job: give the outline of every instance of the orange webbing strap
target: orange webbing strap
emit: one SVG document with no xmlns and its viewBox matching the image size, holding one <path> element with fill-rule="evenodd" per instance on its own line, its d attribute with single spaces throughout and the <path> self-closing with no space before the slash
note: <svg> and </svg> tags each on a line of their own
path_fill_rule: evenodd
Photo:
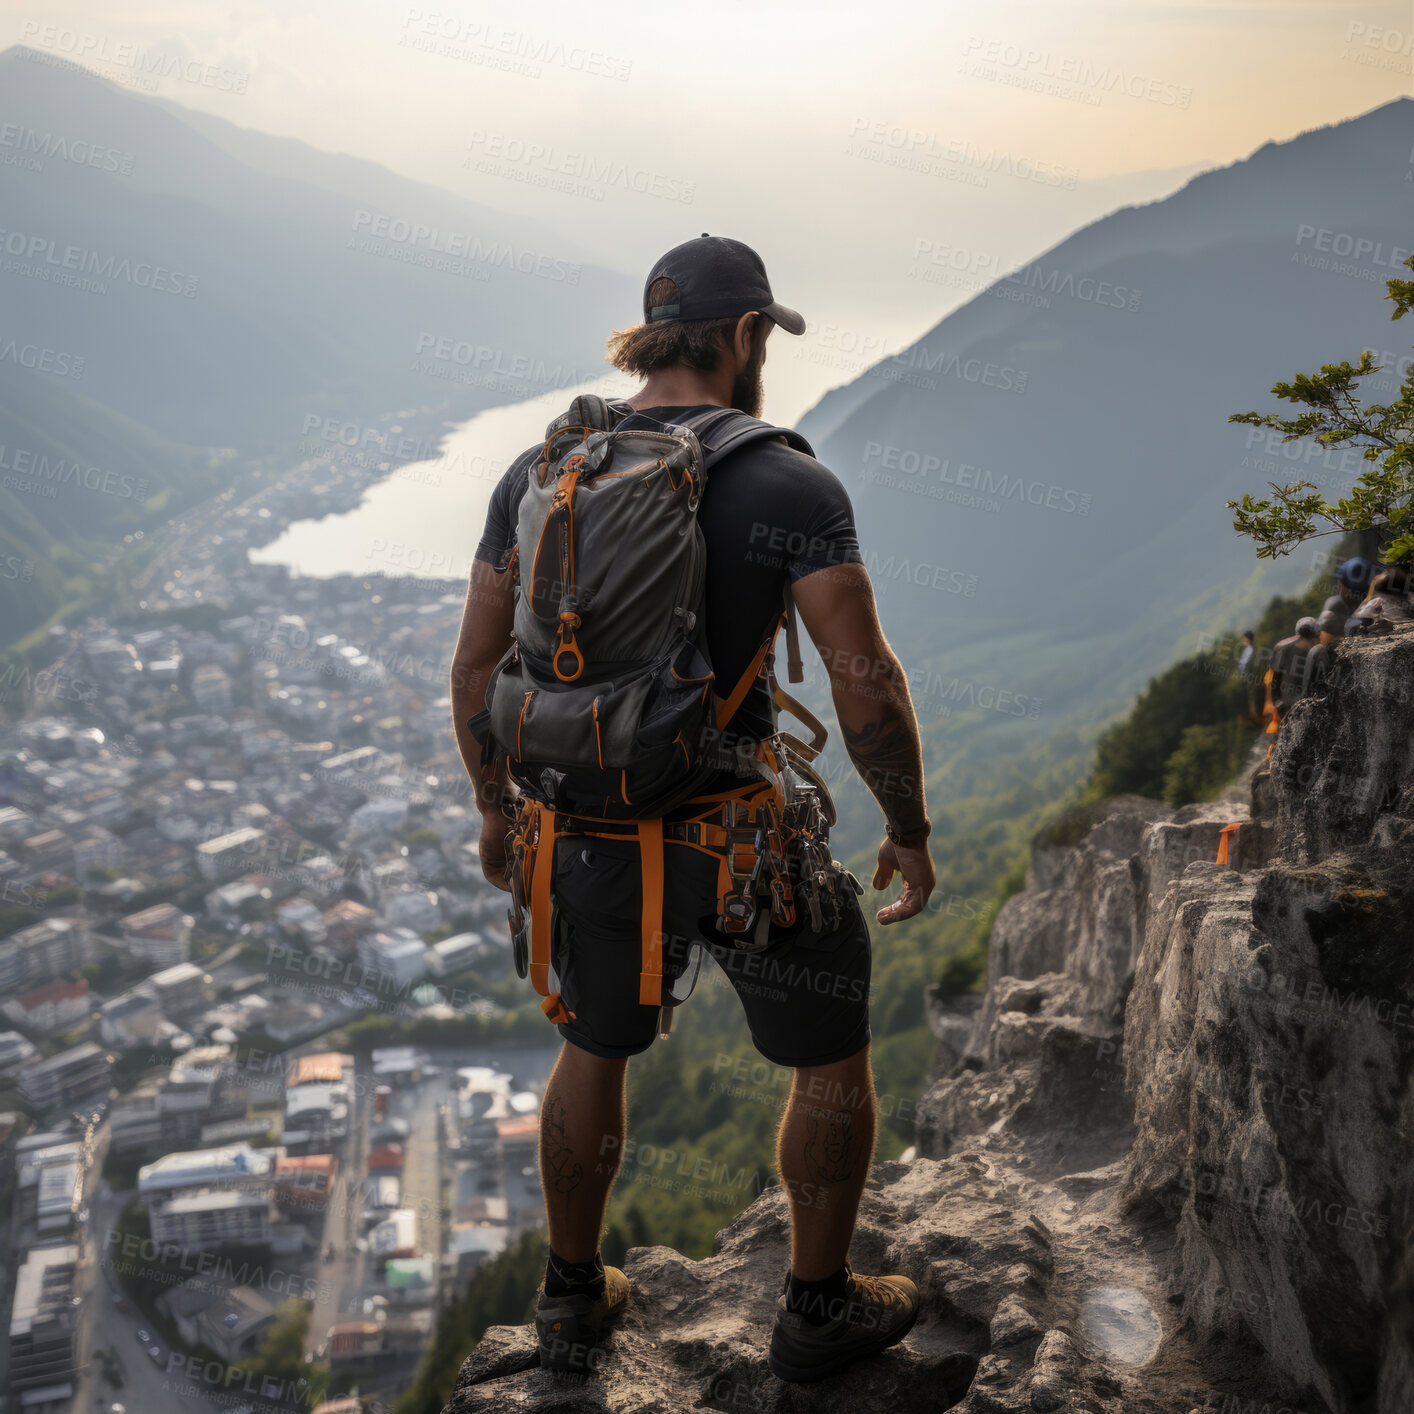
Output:
<svg viewBox="0 0 1414 1414">
<path fill-rule="evenodd" d="M 539 803 L 527 800 L 525 807 L 535 812 L 534 843 L 529 853 L 531 876 L 528 890 L 531 921 L 531 955 L 529 975 L 535 990 L 544 997 L 541 1008 L 553 1023 L 559 1024 L 573 1019 L 574 1014 L 565 1007 L 558 991 L 550 992 L 549 985 L 552 915 L 551 891 L 557 834 L 554 811 Z"/>
<path fill-rule="evenodd" d="M 639 1003 L 646 1006 L 661 1006 L 663 953 L 663 905 L 664 883 L 663 828 L 662 819 L 645 819 L 637 822 L 641 866 L 641 965 Z"/>
<path fill-rule="evenodd" d="M 1216 865 L 1225 867 L 1228 865 L 1230 840 L 1242 829 L 1242 822 L 1228 824 L 1223 827 L 1220 833 L 1216 859 Z"/>
<path fill-rule="evenodd" d="M 758 675 L 773 647 L 775 639 L 785 617 L 783 613 L 776 622 L 727 698 L 719 700 L 717 711 L 717 728 L 719 732 L 726 727 L 742 704 L 752 684 Z"/>
</svg>

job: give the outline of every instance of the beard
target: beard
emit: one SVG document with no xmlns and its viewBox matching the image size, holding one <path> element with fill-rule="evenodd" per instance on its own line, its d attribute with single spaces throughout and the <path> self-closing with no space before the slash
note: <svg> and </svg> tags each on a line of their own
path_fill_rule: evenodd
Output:
<svg viewBox="0 0 1414 1414">
<path fill-rule="evenodd" d="M 735 377 L 732 385 L 730 406 L 754 418 L 760 418 L 764 403 L 764 392 L 762 374 L 766 350 L 766 339 L 769 333 L 769 327 L 763 318 L 760 336 L 754 343 L 750 360 Z"/>
</svg>

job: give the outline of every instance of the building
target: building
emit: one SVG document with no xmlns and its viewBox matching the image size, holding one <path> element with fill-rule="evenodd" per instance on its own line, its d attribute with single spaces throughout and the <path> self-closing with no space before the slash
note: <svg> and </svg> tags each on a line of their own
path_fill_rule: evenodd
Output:
<svg viewBox="0 0 1414 1414">
<path fill-rule="evenodd" d="M 248 1095 L 236 1069 L 231 1065 L 229 1046 L 193 1047 L 172 1064 L 159 1096 L 159 1109 L 167 1122 L 169 1137 L 175 1140 L 196 1140 L 206 1124 L 245 1117 L 248 1106 Z"/>
<path fill-rule="evenodd" d="M 327 900 L 333 899 L 349 878 L 348 866 L 341 866 L 325 853 L 305 859 L 294 872 L 302 890 L 316 897 Z"/>
<path fill-rule="evenodd" d="M 401 1305 L 419 1305 L 433 1303 L 437 1293 L 437 1262 L 432 1256 L 414 1258 L 395 1258 L 386 1262 L 384 1272 L 384 1286 L 391 1300 Z"/>
<path fill-rule="evenodd" d="M 112 1153 L 122 1156 L 160 1152 L 165 1146 L 163 1118 L 158 1106 L 160 1085 L 150 1083 L 114 1101 L 107 1115 Z"/>
<path fill-rule="evenodd" d="M 377 774 L 386 759 L 385 753 L 375 746 L 367 745 L 325 759 L 316 766 L 314 773 L 322 786 L 353 784 L 361 777 L 366 778 Z"/>
<path fill-rule="evenodd" d="M 121 994 L 99 1007 L 99 1033 L 103 1044 L 124 1050 L 156 1045 L 163 1034 L 165 1023 L 161 1008 L 150 990 L 140 988 Z"/>
<path fill-rule="evenodd" d="M 345 1083 L 353 1072 L 354 1058 L 346 1053 L 328 1052 L 318 1052 L 297 1057 L 286 1078 L 287 1091 L 304 1084 L 317 1083 L 336 1084 Z"/>
<path fill-rule="evenodd" d="M 158 1306 L 171 1316 L 183 1341 L 190 1347 L 209 1347 L 228 1364 L 234 1364 L 255 1354 L 277 1320 L 277 1307 L 263 1295 L 247 1286 L 235 1285 L 206 1275 L 197 1275 L 157 1299 Z"/>
<path fill-rule="evenodd" d="M 167 1153 L 181 1145 L 224 1144 L 269 1133 L 269 1120 L 245 1121 L 248 1095 L 238 1073 L 229 1064 L 228 1047 L 195 1047 L 173 1062 L 161 1081 L 151 1082 L 115 1101 L 107 1115 L 113 1151 L 123 1155 Z M 230 1123 L 249 1126 L 223 1135 L 219 1130 Z"/>
<path fill-rule="evenodd" d="M 301 1134 L 301 1145 L 312 1146 L 337 1142 L 347 1137 L 349 1116 L 349 1087 L 342 1082 L 310 1081 L 287 1090 L 284 1107 L 285 1132 Z"/>
<path fill-rule="evenodd" d="M 441 925 L 442 917 L 437 895 L 434 891 L 413 889 L 389 894 L 381 904 L 382 913 L 390 928 L 407 929 L 421 935 Z"/>
<path fill-rule="evenodd" d="M 367 976 L 367 985 L 380 991 L 406 989 L 423 979 L 426 973 L 425 946 L 417 935 L 409 930 L 398 929 L 378 932 L 364 937 L 358 943 L 359 960 Z"/>
<path fill-rule="evenodd" d="M 437 977 L 451 976 L 474 965 L 486 951 L 487 945 L 478 932 L 465 932 L 448 938 L 427 948 L 425 956 L 428 972 Z"/>
<path fill-rule="evenodd" d="M 5 1015 L 15 1023 L 46 1035 L 63 1031 L 88 1021 L 90 1013 L 89 988 L 86 979 L 73 982 L 55 981 L 6 1001 L 3 1005 Z"/>
<path fill-rule="evenodd" d="M 404 1162 L 404 1150 L 402 1144 L 395 1142 L 388 1142 L 376 1146 L 369 1151 L 366 1166 L 370 1174 L 401 1174 Z"/>
<path fill-rule="evenodd" d="M 151 991 L 167 1019 L 189 1015 L 206 1005 L 205 978 L 201 968 L 189 962 L 182 962 L 158 972 L 148 978 L 142 987 Z"/>
<path fill-rule="evenodd" d="M 38 1054 L 37 1048 L 26 1038 L 15 1031 L 0 1032 L 0 1074 L 4 1074 L 24 1064 Z"/>
<path fill-rule="evenodd" d="M 184 1190 L 243 1187 L 251 1191 L 268 1193 L 274 1177 L 275 1165 L 282 1152 L 278 1149 L 254 1149 L 243 1143 L 212 1149 L 171 1153 L 138 1170 L 138 1197 L 147 1201 Z"/>
<path fill-rule="evenodd" d="M 0 994 L 15 994 L 31 987 L 62 978 L 90 961 L 91 945 L 87 924 L 76 918 L 57 917 L 43 920 L 11 934 L 0 942 Z"/>
<path fill-rule="evenodd" d="M 537 1163 L 539 1126 L 538 1115 L 518 1115 L 514 1117 L 496 1121 L 497 1145 L 503 1167 L 509 1172 L 517 1172 L 520 1168 Z"/>
<path fill-rule="evenodd" d="M 395 797 L 379 796 L 367 801 L 353 812 L 348 821 L 348 833 L 352 838 L 388 835 L 399 829 L 406 821 L 409 807 L 406 801 Z"/>
<path fill-rule="evenodd" d="M 86 1167 L 85 1146 L 82 1141 L 74 1140 L 33 1148 L 17 1156 L 16 1211 L 22 1222 L 32 1223 L 40 1238 L 66 1239 L 74 1234 L 83 1202 Z"/>
<path fill-rule="evenodd" d="M 262 914 L 272 901 L 272 891 L 268 884 L 260 881 L 266 876 L 250 875 L 217 887 L 205 894 L 204 903 L 207 912 L 212 918 L 230 922 Z"/>
<path fill-rule="evenodd" d="M 375 1082 L 385 1082 L 390 1086 L 400 1086 L 417 1083 L 421 1080 L 424 1068 L 431 1063 L 428 1053 L 409 1046 L 374 1048 L 371 1054 L 372 1071 Z"/>
<path fill-rule="evenodd" d="M 412 1257 L 418 1255 L 416 1237 L 416 1214 L 412 1209 L 403 1208 L 390 1211 L 386 1218 L 373 1227 L 367 1237 L 369 1254 L 376 1260 L 401 1257 Z"/>
<path fill-rule="evenodd" d="M 10 1321 L 8 1387 L 21 1394 L 16 1403 L 27 1410 L 67 1404 L 74 1391 L 74 1386 L 79 1313 L 74 1304 L 74 1286 L 79 1256 L 76 1244 L 33 1247 L 17 1272 Z"/>
<path fill-rule="evenodd" d="M 68 836 L 62 829 L 49 829 L 26 838 L 20 845 L 20 849 L 27 861 L 37 868 L 51 869 L 57 868 L 71 859 L 72 847 Z"/>
<path fill-rule="evenodd" d="M 18 1089 L 23 1100 L 33 1108 L 42 1112 L 57 1109 L 82 1111 L 106 1101 L 111 1082 L 111 1062 L 109 1056 L 94 1043 L 84 1043 L 59 1053 L 50 1059 L 29 1063 L 18 1072 Z"/>
<path fill-rule="evenodd" d="M 381 1175 L 369 1175 L 364 1181 L 363 1203 L 365 1216 L 379 1215 L 399 1210 L 402 1200 L 402 1190 L 400 1178 L 396 1173 L 386 1173 Z"/>
<path fill-rule="evenodd" d="M 312 1154 L 303 1156 L 287 1156 L 280 1159 L 276 1164 L 274 1197 L 278 1206 L 285 1211 L 320 1211 L 326 1206 L 335 1189 L 338 1167 L 335 1156 L 327 1154 Z"/>
<path fill-rule="evenodd" d="M 171 1244 L 183 1250 L 210 1250 L 226 1246 L 267 1245 L 271 1239 L 269 1197 L 263 1193 L 213 1188 L 186 1192 L 151 1205 L 149 1211 L 152 1239 L 159 1244 Z"/>
<path fill-rule="evenodd" d="M 274 911 L 276 923 L 285 934 L 298 939 L 307 946 L 317 946 L 325 941 L 327 932 L 320 909 L 308 899 L 297 896 L 276 907 Z"/>
<path fill-rule="evenodd" d="M 332 1372 L 337 1375 L 371 1371 L 384 1353 L 384 1329 L 379 1322 L 367 1319 L 348 1319 L 330 1326 L 324 1352 Z"/>
<path fill-rule="evenodd" d="M 122 945 L 134 958 L 147 962 L 155 967 L 170 967 L 187 961 L 189 954 L 189 940 L 195 920 L 170 903 L 162 903 L 126 916 L 118 922 Z"/>
<path fill-rule="evenodd" d="M 359 939 L 376 928 L 377 918 L 373 911 L 365 905 L 352 900 L 340 900 L 323 914 L 327 945 L 339 951 L 347 951 L 355 948 Z"/>
<path fill-rule="evenodd" d="M 123 859 L 123 848 L 120 840 L 109 831 L 98 826 L 90 826 L 72 845 L 72 866 L 75 879 L 79 881 L 87 881 L 94 872 L 119 868 Z"/>
<path fill-rule="evenodd" d="M 197 866 L 202 878 L 213 882 L 226 875 L 246 871 L 264 850 L 266 838 L 265 832 L 253 826 L 246 826 L 204 842 L 196 847 Z"/>
<path fill-rule="evenodd" d="M 230 680 L 224 669 L 213 663 L 207 663 L 197 667 L 192 674 L 190 690 L 191 697 L 196 706 L 205 712 L 218 713 L 229 713 L 232 707 L 232 693 Z"/>
</svg>

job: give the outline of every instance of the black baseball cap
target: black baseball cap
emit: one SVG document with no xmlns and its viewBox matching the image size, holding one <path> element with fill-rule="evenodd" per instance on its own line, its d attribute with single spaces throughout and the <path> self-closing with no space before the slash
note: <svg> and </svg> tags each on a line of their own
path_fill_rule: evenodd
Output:
<svg viewBox="0 0 1414 1414">
<path fill-rule="evenodd" d="M 762 312 L 785 331 L 798 336 L 806 332 L 804 317 L 774 299 L 763 261 L 753 249 L 738 240 L 706 234 L 680 244 L 661 257 L 652 268 L 644 285 L 644 322 L 709 320 L 735 317 L 751 312 Z M 670 278 L 677 287 L 675 299 L 670 304 L 650 306 L 648 293 L 655 281 Z"/>
</svg>

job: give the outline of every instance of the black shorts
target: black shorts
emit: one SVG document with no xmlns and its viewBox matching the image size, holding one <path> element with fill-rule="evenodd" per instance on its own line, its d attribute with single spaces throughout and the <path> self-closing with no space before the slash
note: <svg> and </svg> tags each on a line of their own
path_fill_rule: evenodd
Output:
<svg viewBox="0 0 1414 1414">
<path fill-rule="evenodd" d="M 786 929 L 772 926 L 766 948 L 748 952 L 735 947 L 715 928 L 718 861 L 695 849 L 670 843 L 664 846 L 663 965 L 665 1000 L 670 983 L 684 973 L 696 944 L 711 955 L 739 995 L 756 1049 L 770 1062 L 787 1067 L 823 1065 L 846 1059 L 868 1044 L 871 953 L 868 929 L 854 891 L 842 882 L 846 916 L 840 926 L 826 934 L 811 933 L 807 918 Z M 646 1051 L 658 1034 L 659 1008 L 639 1004 L 641 879 L 637 842 L 568 835 L 558 842 L 554 878 L 555 920 L 550 954 L 563 1002 L 575 1019 L 557 1026 L 563 1038 L 593 1054 L 616 1059 Z"/>
</svg>

